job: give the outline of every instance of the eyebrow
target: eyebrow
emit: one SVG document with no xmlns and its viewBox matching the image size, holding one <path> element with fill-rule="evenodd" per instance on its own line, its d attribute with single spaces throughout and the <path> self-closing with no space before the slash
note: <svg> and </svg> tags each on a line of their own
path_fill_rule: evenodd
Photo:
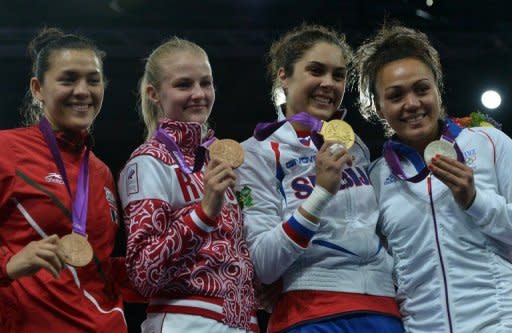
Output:
<svg viewBox="0 0 512 333">
<path fill-rule="evenodd" d="M 325 67 L 327 66 L 326 64 L 321 62 L 315 61 L 310 61 L 306 64 L 311 65 L 311 64 L 313 65 L 317 65 Z M 346 67 L 344 66 L 339 66 L 334 68 L 337 69 L 346 70 Z"/>
</svg>

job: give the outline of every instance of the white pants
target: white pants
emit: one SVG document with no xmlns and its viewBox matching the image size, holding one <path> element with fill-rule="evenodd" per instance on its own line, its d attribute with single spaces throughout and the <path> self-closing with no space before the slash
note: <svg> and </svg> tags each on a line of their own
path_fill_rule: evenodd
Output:
<svg viewBox="0 0 512 333">
<path fill-rule="evenodd" d="M 145 321 L 141 325 L 141 333 L 208 333 L 212 332 L 219 333 L 250 333 L 250 331 L 230 327 L 218 321 L 200 316 L 183 314 L 169 313 L 148 313 Z"/>
</svg>

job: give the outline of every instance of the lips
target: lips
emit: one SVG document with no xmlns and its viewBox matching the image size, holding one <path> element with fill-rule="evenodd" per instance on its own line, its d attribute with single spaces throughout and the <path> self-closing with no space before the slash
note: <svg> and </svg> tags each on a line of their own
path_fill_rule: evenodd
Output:
<svg viewBox="0 0 512 333">
<path fill-rule="evenodd" d="M 94 105 L 93 104 L 79 103 L 67 103 L 66 106 L 76 112 L 82 113 L 91 111 L 94 107 Z"/>
<path fill-rule="evenodd" d="M 333 98 L 332 98 L 328 96 L 318 95 L 314 95 L 312 98 L 316 103 L 321 104 L 328 105 L 332 105 L 334 102 Z"/>
<path fill-rule="evenodd" d="M 414 125 L 420 122 L 421 122 L 422 119 L 426 117 L 426 113 L 418 113 L 420 114 L 416 114 L 399 119 L 403 122 L 405 122 L 411 125 Z"/>
</svg>

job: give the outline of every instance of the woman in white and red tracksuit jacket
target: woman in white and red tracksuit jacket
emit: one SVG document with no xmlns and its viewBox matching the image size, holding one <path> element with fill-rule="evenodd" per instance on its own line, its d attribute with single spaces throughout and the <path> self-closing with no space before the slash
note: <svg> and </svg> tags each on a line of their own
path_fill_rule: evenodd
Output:
<svg viewBox="0 0 512 333">
<path fill-rule="evenodd" d="M 120 175 L 119 188 L 124 215 L 128 224 L 127 265 L 129 276 L 136 287 L 142 294 L 151 298 L 146 321 L 142 325 L 142 332 L 236 332 L 257 331 L 252 283 L 253 269 L 242 233 L 242 215 L 232 188 L 235 178 L 233 171 L 226 162 L 212 159 L 199 169 L 191 170 L 197 160 L 204 158 L 200 145 L 214 138 L 212 131 L 204 131 L 204 125 L 211 111 L 215 96 L 210 65 L 206 53 L 196 44 L 175 37 L 157 48 L 147 60 L 146 71 L 140 86 L 142 110 L 148 129 L 148 140 L 133 153 Z"/>
<path fill-rule="evenodd" d="M 91 153 L 88 159 L 89 181 L 86 227 L 87 238 L 93 249 L 94 259 L 84 267 L 76 268 L 64 264 L 64 254 L 59 251 L 58 240 L 72 232 L 72 199 L 66 188 L 63 174 L 57 166 L 41 127 L 34 124 L 27 128 L 0 131 L 0 246 L 0 331 L 16 333 L 41 332 L 127 332 L 122 299 L 117 286 L 120 278 L 127 280 L 123 259 L 114 260 L 110 258 L 118 226 L 116 194 L 112 176 L 107 166 Z M 61 157 L 72 194 L 77 192 L 77 178 L 90 141 L 89 129 L 102 104 L 104 88 L 102 53 L 89 40 L 73 35 L 65 35 L 56 28 L 42 31 L 33 41 L 31 49 L 34 53 L 34 76 L 31 81 L 32 94 L 36 101 L 31 109 L 27 109 L 29 118 L 43 116 L 48 125 L 46 133 L 55 138 L 57 150 Z"/>
<path fill-rule="evenodd" d="M 369 153 L 365 144 L 356 135 L 354 144 L 348 148 L 337 147 L 331 142 L 318 143 L 310 127 L 292 118 L 306 114 L 317 122 L 328 120 L 335 116 L 343 97 L 351 51 L 341 34 L 321 26 L 302 25 L 286 33 L 273 44 L 269 53 L 271 78 L 275 86 L 284 89 L 286 101 L 278 120 L 283 121 L 285 116 L 292 119 L 279 127 L 269 126 L 266 135 L 261 136 L 258 127 L 254 136 L 243 143 L 247 157 L 238 172 L 237 188 L 245 219 L 244 229 L 258 279 L 267 285 L 282 280 L 283 291 L 273 309 L 269 324 L 269 332 L 402 333 L 403 329 L 394 297 L 395 293 L 391 273 L 391 258 L 382 246 L 375 230 L 378 219 L 378 208 L 374 191 L 366 172 L 369 161 Z"/>
</svg>

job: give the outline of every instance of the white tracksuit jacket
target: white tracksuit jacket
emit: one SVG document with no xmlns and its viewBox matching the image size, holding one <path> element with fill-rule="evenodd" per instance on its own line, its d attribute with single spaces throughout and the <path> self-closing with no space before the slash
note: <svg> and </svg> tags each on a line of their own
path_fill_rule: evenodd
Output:
<svg viewBox="0 0 512 333">
<path fill-rule="evenodd" d="M 394 271 L 398 288 L 397 295 L 406 333 L 468 333 L 472 332 L 491 333 L 512 333 L 512 140 L 499 130 L 492 128 L 463 129 L 456 140 L 464 155 L 466 164 L 474 170 L 474 177 L 477 193 L 473 205 L 467 210 L 460 209 L 449 189 L 436 178 L 432 177 L 432 203 L 429 197 L 426 179 L 416 184 L 400 180 L 394 176 L 383 158 L 376 161 L 370 169 L 370 176 L 377 193 L 381 213 L 380 230 L 386 238 L 394 259 Z M 414 167 L 403 164 L 407 176 L 414 175 Z"/>
<path fill-rule="evenodd" d="M 309 146 L 301 143 L 290 123 L 286 123 L 263 142 L 251 137 L 242 144 L 246 154 L 244 164 L 239 168 L 237 190 L 241 192 L 241 199 L 245 221 L 244 230 L 257 277 L 264 283 L 270 283 L 283 277 L 283 292 L 297 290 L 340 291 L 393 297 L 395 294 L 391 276 L 391 258 L 382 247 L 375 230 L 378 219 L 378 210 L 373 188 L 370 184 L 366 169 L 369 164 L 369 152 L 359 137 L 349 152 L 355 156 L 353 166 L 344 169 L 342 183 L 339 191 L 322 212 L 320 224 L 295 221 L 295 227 L 291 229 L 289 218 L 312 191 L 315 181 L 315 160 L 317 149 L 312 142 Z"/>
</svg>

